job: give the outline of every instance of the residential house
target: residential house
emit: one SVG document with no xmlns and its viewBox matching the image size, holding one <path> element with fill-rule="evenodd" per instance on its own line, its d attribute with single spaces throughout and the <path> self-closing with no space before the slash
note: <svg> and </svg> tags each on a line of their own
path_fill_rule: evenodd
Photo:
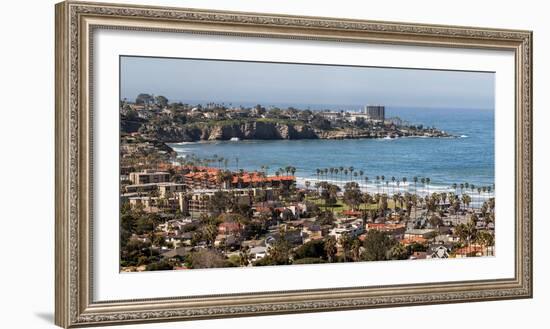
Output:
<svg viewBox="0 0 550 329">
<path fill-rule="evenodd" d="M 449 254 L 451 250 L 452 247 L 449 245 L 440 244 L 438 245 L 432 245 L 428 250 L 427 254 L 427 258 L 432 259 L 438 259 L 449 258 Z"/>
<path fill-rule="evenodd" d="M 421 238 L 428 239 L 432 237 L 436 231 L 432 229 L 409 229 L 405 231 L 404 235 L 404 239 Z"/>
<path fill-rule="evenodd" d="M 253 247 L 249 250 L 250 254 L 250 255 L 254 261 L 264 258 L 267 254 L 267 247 L 265 246 L 257 246 Z"/>
</svg>

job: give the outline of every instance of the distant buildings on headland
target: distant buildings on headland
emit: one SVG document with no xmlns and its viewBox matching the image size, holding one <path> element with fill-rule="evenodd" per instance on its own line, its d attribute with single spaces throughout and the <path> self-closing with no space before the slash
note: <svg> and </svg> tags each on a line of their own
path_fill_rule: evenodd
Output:
<svg viewBox="0 0 550 329">
<path fill-rule="evenodd" d="M 194 105 L 180 104 L 183 108 L 187 108 L 189 117 L 201 116 L 207 119 L 235 119 L 249 117 L 271 117 L 270 111 L 280 111 L 287 114 L 292 119 L 302 119 L 305 117 L 297 115 L 300 110 L 291 106 L 285 110 L 272 106 L 264 107 L 260 105 L 249 107 L 229 105 L 210 102 L 210 103 Z M 312 111 L 308 107 L 305 111 L 310 115 L 315 112 L 330 121 L 337 121 L 356 122 L 361 121 L 377 123 L 384 123 L 386 120 L 385 109 L 385 105 L 365 105 L 362 110 L 355 111 L 346 109 L 337 110 L 331 109 Z M 124 101 L 122 102 L 129 105 L 121 106 L 121 114 L 126 115 L 132 110 L 135 111 L 136 116 L 142 119 L 149 119 L 156 114 L 162 114 L 173 115 L 170 109 L 179 104 L 177 103 L 163 106 L 154 102 L 148 103 L 138 102 L 131 104 Z"/>
<path fill-rule="evenodd" d="M 385 113 L 385 106 L 381 105 L 365 105 L 362 111 L 355 112 L 351 111 L 321 111 L 320 114 L 322 116 L 326 119 L 330 121 L 337 121 L 339 120 L 353 122 L 363 121 L 368 122 L 383 122 L 386 120 Z"/>
</svg>

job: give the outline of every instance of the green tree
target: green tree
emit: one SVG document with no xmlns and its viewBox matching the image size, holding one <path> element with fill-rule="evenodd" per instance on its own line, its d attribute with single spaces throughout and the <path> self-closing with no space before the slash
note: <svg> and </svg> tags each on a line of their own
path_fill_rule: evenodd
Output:
<svg viewBox="0 0 550 329">
<path fill-rule="evenodd" d="M 429 222 L 431 226 L 435 228 L 439 228 L 443 223 L 442 219 L 438 216 L 434 214 L 429 218 Z"/>
<path fill-rule="evenodd" d="M 153 101 L 153 97 L 149 94 L 144 93 L 140 93 L 136 98 L 135 103 L 137 104 L 141 104 L 148 105 Z"/>
<path fill-rule="evenodd" d="M 475 238 L 476 242 L 483 246 L 483 247 L 487 248 L 486 255 L 488 255 L 488 247 L 490 247 L 494 246 L 494 235 L 487 231 L 478 231 Z"/>
<path fill-rule="evenodd" d="M 336 185 L 323 182 L 322 181 L 321 186 L 322 189 L 321 194 L 321 198 L 324 200 L 326 209 L 328 206 L 332 206 L 337 203 L 337 194 L 340 190 L 340 188 Z"/>
<path fill-rule="evenodd" d="M 289 255 L 290 257 L 291 246 L 286 237 L 286 232 L 280 229 L 279 235 L 272 245 L 272 246 L 268 248 L 268 256 L 263 258 L 268 258 L 272 265 L 285 265 L 290 263 Z"/>
<path fill-rule="evenodd" d="M 400 243 L 396 243 L 389 249 L 388 254 L 388 259 L 393 260 L 401 260 L 406 259 L 410 256 L 409 255 L 407 248 Z"/>
<path fill-rule="evenodd" d="M 249 265 L 251 256 L 250 253 L 250 248 L 247 246 L 243 247 L 241 247 L 239 254 L 239 264 L 241 267 L 245 267 Z"/>
<path fill-rule="evenodd" d="M 345 233 L 343 234 L 341 234 L 341 235 L 338 242 L 342 248 L 343 254 L 343 259 L 346 263 L 348 256 L 351 246 L 351 244 L 352 240 L 349 234 Z"/>
<path fill-rule="evenodd" d="M 322 211 L 317 217 L 317 218 L 316 222 L 320 225 L 328 225 L 332 226 L 335 220 L 334 215 L 331 211 Z"/>
<path fill-rule="evenodd" d="M 362 244 L 362 242 L 358 239 L 356 238 L 352 240 L 351 245 L 351 252 L 353 261 L 357 261 L 356 262 L 360 260 L 360 255 Z"/>
<path fill-rule="evenodd" d="M 356 210 L 362 202 L 362 193 L 359 188 L 359 185 L 355 182 L 350 182 L 345 184 L 344 190 L 344 194 L 343 199 L 344 199 L 344 203 L 354 210 Z"/>
<path fill-rule="evenodd" d="M 366 235 L 364 242 L 364 251 L 362 255 L 362 258 L 367 261 L 373 261 L 386 260 L 387 258 L 388 252 L 395 243 L 395 241 L 390 238 L 383 232 L 375 230 L 369 230 Z"/>
<path fill-rule="evenodd" d="M 146 268 L 147 271 L 154 271 L 167 270 L 171 270 L 173 269 L 173 265 L 168 262 L 163 260 L 163 261 L 152 263 L 147 265 Z"/>
<path fill-rule="evenodd" d="M 337 252 L 336 239 L 332 236 L 328 236 L 325 240 L 324 248 L 326 255 L 327 258 L 330 263 L 334 261 Z"/>
<path fill-rule="evenodd" d="M 187 258 L 188 267 L 197 269 L 200 268 L 214 268 L 224 267 L 228 264 L 225 259 L 221 253 L 212 249 L 201 249 L 197 251 L 190 254 Z"/>
<path fill-rule="evenodd" d="M 296 249 L 293 254 L 293 257 L 295 260 L 305 258 L 321 258 L 326 259 L 326 255 L 324 247 L 325 247 L 325 240 L 312 240 L 305 243 Z"/>
<path fill-rule="evenodd" d="M 156 96 L 155 99 L 156 104 L 163 108 L 167 106 L 168 104 L 168 99 L 166 97 L 159 95 L 160 96 Z"/>
<path fill-rule="evenodd" d="M 226 210 L 232 206 L 232 199 L 229 194 L 229 193 L 221 191 L 216 191 L 211 197 L 208 203 L 208 208 L 214 215 L 218 215 L 222 213 L 226 212 Z"/>
</svg>

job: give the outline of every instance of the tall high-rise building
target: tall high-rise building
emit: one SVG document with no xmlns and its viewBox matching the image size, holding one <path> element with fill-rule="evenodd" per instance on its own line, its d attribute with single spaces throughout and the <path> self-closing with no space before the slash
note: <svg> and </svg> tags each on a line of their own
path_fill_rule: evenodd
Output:
<svg viewBox="0 0 550 329">
<path fill-rule="evenodd" d="M 369 105 L 365 106 L 364 111 L 367 116 L 369 120 L 384 121 L 385 119 L 385 107 L 380 105 Z"/>
</svg>

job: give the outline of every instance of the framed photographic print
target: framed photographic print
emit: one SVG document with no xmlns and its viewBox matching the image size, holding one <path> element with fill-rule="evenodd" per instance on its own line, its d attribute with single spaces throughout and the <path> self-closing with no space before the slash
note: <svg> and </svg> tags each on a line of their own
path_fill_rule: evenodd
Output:
<svg viewBox="0 0 550 329">
<path fill-rule="evenodd" d="M 532 296 L 532 32 L 525 31 L 155 7 L 65 1 L 56 5 L 56 324 L 63 327 L 246 316 L 522 298 Z"/>
</svg>

